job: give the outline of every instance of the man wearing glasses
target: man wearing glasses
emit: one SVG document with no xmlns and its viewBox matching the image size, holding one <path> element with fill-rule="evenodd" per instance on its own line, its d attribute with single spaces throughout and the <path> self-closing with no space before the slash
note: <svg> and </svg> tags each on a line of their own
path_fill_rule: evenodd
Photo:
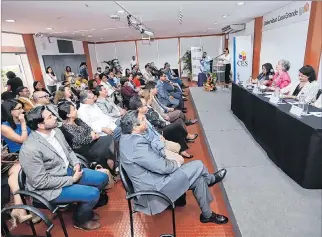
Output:
<svg viewBox="0 0 322 237">
<path fill-rule="evenodd" d="M 38 106 L 46 106 L 49 111 L 55 115 L 56 118 L 57 116 L 58 124 L 60 125 L 59 121 L 60 122 L 62 122 L 62 120 L 59 116 L 57 106 L 51 103 L 50 100 L 50 96 L 44 91 L 35 91 L 33 94 L 33 99 L 35 103 L 35 107 Z"/>
</svg>

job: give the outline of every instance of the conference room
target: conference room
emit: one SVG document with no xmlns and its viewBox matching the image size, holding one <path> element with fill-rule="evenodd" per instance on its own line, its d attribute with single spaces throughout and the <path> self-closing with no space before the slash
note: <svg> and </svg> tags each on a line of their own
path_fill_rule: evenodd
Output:
<svg viewBox="0 0 322 237">
<path fill-rule="evenodd" d="M 114 237 L 182 237 L 283 237 L 322 236 L 322 23 L 322 1 L 10 1 L 1 2 L 1 168 L 1 236 Z"/>
</svg>

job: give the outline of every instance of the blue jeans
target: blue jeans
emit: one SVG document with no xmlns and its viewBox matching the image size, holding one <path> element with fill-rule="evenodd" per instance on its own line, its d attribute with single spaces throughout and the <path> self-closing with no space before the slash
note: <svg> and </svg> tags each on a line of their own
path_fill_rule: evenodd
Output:
<svg viewBox="0 0 322 237">
<path fill-rule="evenodd" d="M 107 174 L 97 171 L 84 168 L 82 176 L 78 183 L 70 186 L 63 187 L 60 195 L 55 199 L 51 202 L 55 204 L 77 203 L 77 208 L 74 214 L 74 220 L 79 224 L 81 224 L 91 220 L 93 213 L 93 209 L 97 203 L 100 197 L 100 192 L 108 183 L 108 178 Z M 67 173 L 68 176 L 72 176 L 74 172 L 71 168 L 68 168 Z"/>
</svg>

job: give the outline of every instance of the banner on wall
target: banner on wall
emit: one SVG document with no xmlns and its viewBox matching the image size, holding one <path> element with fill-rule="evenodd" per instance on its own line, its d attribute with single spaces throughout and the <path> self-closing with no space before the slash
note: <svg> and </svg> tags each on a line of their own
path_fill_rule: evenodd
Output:
<svg viewBox="0 0 322 237">
<path fill-rule="evenodd" d="M 287 25 L 306 20 L 308 20 L 310 16 L 311 2 L 311 1 L 297 1 L 283 7 L 268 14 L 263 17 L 263 31 L 269 30 L 275 28 Z"/>
<path fill-rule="evenodd" d="M 235 36 L 233 40 L 233 53 L 234 73 L 233 71 L 234 78 L 234 82 L 236 82 L 245 81 L 249 79 L 252 74 L 252 39 L 251 35 L 246 35 L 248 36 Z"/>
<path fill-rule="evenodd" d="M 203 49 L 201 46 L 196 46 L 198 47 L 191 47 L 191 55 L 192 73 L 192 80 L 194 81 L 198 81 L 198 75 L 201 71 L 201 65 L 200 60 L 202 59 Z"/>
</svg>

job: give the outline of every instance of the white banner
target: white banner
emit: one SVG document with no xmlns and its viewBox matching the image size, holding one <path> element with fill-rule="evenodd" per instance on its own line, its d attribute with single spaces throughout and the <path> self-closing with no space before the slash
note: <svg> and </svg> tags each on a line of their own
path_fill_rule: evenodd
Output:
<svg viewBox="0 0 322 237">
<path fill-rule="evenodd" d="M 301 21 L 308 20 L 310 16 L 311 2 L 311 1 L 297 1 L 283 7 L 268 14 L 263 17 L 263 31 L 269 30 Z"/>
<path fill-rule="evenodd" d="M 197 46 L 199 47 L 191 47 L 191 55 L 192 73 L 192 80 L 194 81 L 198 81 L 198 75 L 201 71 L 201 65 L 200 61 L 202 58 L 203 50 L 201 46 Z"/>
<path fill-rule="evenodd" d="M 233 42 L 233 62 L 234 66 L 233 68 L 234 82 L 238 83 L 240 81 L 245 81 L 249 79 L 252 74 L 252 56 L 251 58 L 252 52 L 252 39 L 251 35 L 246 35 L 248 36 L 235 36 Z"/>
</svg>

